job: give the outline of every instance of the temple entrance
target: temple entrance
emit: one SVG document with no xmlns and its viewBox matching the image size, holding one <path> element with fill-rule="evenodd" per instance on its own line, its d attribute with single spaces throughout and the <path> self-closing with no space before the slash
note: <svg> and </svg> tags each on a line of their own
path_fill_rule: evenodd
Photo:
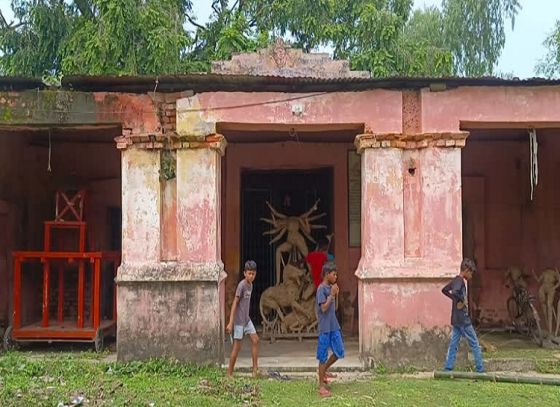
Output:
<svg viewBox="0 0 560 407">
<path fill-rule="evenodd" d="M 238 282 L 243 278 L 243 265 L 248 258 L 257 261 L 258 271 L 251 300 L 250 315 L 264 341 L 280 339 L 297 340 L 316 337 L 316 321 L 314 309 L 314 286 L 307 268 L 288 265 L 289 257 L 302 257 L 300 253 L 315 250 L 317 238 L 331 234 L 329 253 L 335 256 L 341 292 L 338 313 L 344 334 L 349 337 L 357 334 L 357 281 L 355 273 L 360 257 L 359 237 L 355 242 L 355 227 L 360 225 L 355 219 L 355 203 L 360 204 L 360 197 L 352 193 L 355 189 L 355 159 L 354 137 L 357 131 L 332 131 L 323 129 L 298 133 L 297 139 L 280 140 L 280 137 L 292 138 L 288 132 L 224 132 L 228 145 L 223 164 L 222 215 L 222 257 L 227 275 L 224 297 L 224 319 L 228 318 Z M 288 233 L 279 236 L 287 222 L 297 231 L 288 238 Z M 304 231 L 308 231 L 313 240 L 306 238 Z M 284 316 L 276 318 L 277 310 Z M 278 248 L 283 249 L 277 257 Z M 294 306 L 294 301 L 302 307 Z M 263 309 L 261 314 L 261 297 Z"/>
<path fill-rule="evenodd" d="M 316 222 L 327 227 L 323 229 L 312 229 L 311 236 L 316 240 L 332 231 L 333 191 L 333 169 L 329 167 L 320 169 L 302 170 L 246 170 L 241 173 L 241 258 L 240 271 L 246 258 L 256 260 L 258 267 L 258 274 L 254 284 L 253 297 L 250 313 L 255 323 L 260 324 L 259 300 L 263 291 L 277 283 L 275 269 L 277 247 L 285 240 L 285 235 L 271 245 L 270 241 L 279 234 L 264 234 L 271 229 L 271 225 L 261 219 L 271 217 L 271 210 L 267 205 L 267 201 L 279 213 L 289 216 L 299 216 L 307 211 L 319 200 L 317 213 L 326 213 Z M 306 239 L 307 246 L 310 252 L 315 249 L 315 244 Z M 288 261 L 289 253 L 284 253 L 282 259 L 283 264 Z M 239 279 L 243 278 L 241 273 Z"/>
</svg>

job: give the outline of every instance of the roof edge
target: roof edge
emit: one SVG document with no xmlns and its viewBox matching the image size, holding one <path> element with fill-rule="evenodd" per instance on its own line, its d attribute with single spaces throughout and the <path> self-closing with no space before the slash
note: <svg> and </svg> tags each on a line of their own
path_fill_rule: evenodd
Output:
<svg viewBox="0 0 560 407">
<path fill-rule="evenodd" d="M 531 78 L 525 79 L 505 79 L 493 77 L 470 78 L 460 77 L 425 77 L 345 78 L 330 79 L 322 78 L 216 74 L 212 73 L 193 73 L 189 74 L 174 75 L 106 76 L 67 76 L 62 79 L 60 89 L 90 92 L 98 91 L 134 93 L 146 93 L 150 92 L 169 93 L 190 90 L 197 92 L 236 91 L 259 92 L 289 92 L 294 93 L 315 92 L 360 91 L 374 89 L 414 89 L 431 88 L 435 90 L 443 90 L 466 86 L 513 87 L 555 86 L 560 85 L 560 79 Z M 19 91 L 50 88 L 38 78 L 11 76 L 0 77 L 0 91 Z"/>
</svg>

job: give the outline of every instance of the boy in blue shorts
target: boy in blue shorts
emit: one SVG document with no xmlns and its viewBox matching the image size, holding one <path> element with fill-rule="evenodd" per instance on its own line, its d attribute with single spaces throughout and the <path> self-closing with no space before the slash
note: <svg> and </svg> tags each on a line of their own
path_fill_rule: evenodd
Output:
<svg viewBox="0 0 560 407">
<path fill-rule="evenodd" d="M 244 335 L 249 335 L 252 343 L 252 354 L 253 374 L 254 378 L 258 376 L 258 352 L 259 338 L 249 315 L 250 305 L 253 283 L 255 279 L 257 266 L 255 261 L 249 260 L 245 263 L 244 272 L 244 279 L 238 284 L 231 310 L 230 317 L 226 330 L 229 334 L 233 334 L 233 344 L 227 374 L 230 378 L 233 374 L 233 370 L 241 347 L 241 343 Z"/>
<path fill-rule="evenodd" d="M 323 266 L 322 272 L 323 280 L 317 289 L 316 300 L 316 308 L 318 323 L 318 332 L 319 334 L 317 352 L 317 358 L 319 362 L 319 395 L 322 397 L 331 397 L 330 391 L 326 386 L 327 370 L 339 359 L 344 358 L 344 345 L 340 326 L 337 320 L 335 312 L 335 303 L 339 288 L 336 283 L 337 279 L 337 270 L 334 262 L 326 262 Z M 328 353 L 330 348 L 332 352 L 329 358 Z"/>
</svg>

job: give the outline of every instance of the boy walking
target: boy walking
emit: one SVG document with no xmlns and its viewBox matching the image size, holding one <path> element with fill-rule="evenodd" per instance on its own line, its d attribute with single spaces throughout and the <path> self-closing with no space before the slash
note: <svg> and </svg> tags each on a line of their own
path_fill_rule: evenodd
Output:
<svg viewBox="0 0 560 407">
<path fill-rule="evenodd" d="M 465 282 L 471 279 L 477 269 L 473 260 L 469 259 L 464 259 L 461 264 L 459 275 L 454 278 L 442 289 L 442 293 L 452 300 L 451 323 L 453 329 L 451 339 L 448 350 L 446 363 L 444 369 L 448 371 L 453 370 L 461 337 L 466 337 L 474 357 L 476 366 L 477 373 L 485 373 L 483 362 L 481 349 L 474 329 L 468 313 L 468 302 Z"/>
<path fill-rule="evenodd" d="M 335 263 L 329 261 L 323 265 L 322 273 L 323 279 L 317 290 L 316 299 L 316 310 L 318 322 L 318 328 L 319 334 L 317 352 L 316 356 L 319 362 L 319 395 L 322 397 L 330 397 L 332 392 L 326 387 L 327 377 L 335 377 L 326 372 L 338 359 L 344 358 L 344 345 L 340 327 L 335 314 L 335 298 L 339 291 L 339 287 L 336 283 L 337 279 L 337 271 Z M 328 353 L 330 347 L 332 353 L 329 358 Z"/>
<path fill-rule="evenodd" d="M 254 326 L 249 315 L 251 294 L 252 292 L 252 284 L 255 279 L 257 266 L 255 261 L 249 260 L 245 263 L 244 270 L 244 279 L 240 281 L 237 287 L 235 297 L 232 305 L 229 322 L 225 330 L 231 335 L 233 331 L 233 344 L 227 374 L 230 378 L 233 374 L 233 370 L 241 347 L 242 340 L 244 335 L 249 335 L 252 343 L 252 352 L 253 376 L 258 377 L 258 347 L 259 339 Z"/>
</svg>

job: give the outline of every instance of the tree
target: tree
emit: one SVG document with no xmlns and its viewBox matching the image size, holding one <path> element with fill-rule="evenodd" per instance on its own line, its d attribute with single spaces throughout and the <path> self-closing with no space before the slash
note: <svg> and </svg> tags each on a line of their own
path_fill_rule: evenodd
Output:
<svg viewBox="0 0 560 407">
<path fill-rule="evenodd" d="M 350 58 L 353 68 L 370 70 L 374 76 L 403 75 L 424 75 L 437 76 L 453 74 L 471 76 L 492 74 L 505 42 L 505 24 L 509 19 L 512 23 L 520 8 L 518 0 L 444 0 L 441 9 L 433 8 L 412 12 L 413 0 L 251 0 L 237 1 L 228 9 L 228 0 L 214 0 L 214 22 L 219 20 L 225 9 L 230 16 L 244 15 L 246 38 L 258 36 L 271 38 L 281 36 L 291 38 L 295 46 L 308 51 L 320 47 L 332 48 L 334 58 Z M 205 27 L 198 27 L 199 32 L 205 32 Z"/>
<path fill-rule="evenodd" d="M 549 78 L 557 77 L 560 76 L 560 19 L 556 23 L 554 28 L 545 40 L 543 44 L 547 50 L 547 54 L 545 56 L 538 64 L 536 68 L 537 73 Z"/>
<path fill-rule="evenodd" d="M 233 52 L 248 52 L 267 45 L 276 37 L 281 36 L 307 51 L 323 48 L 331 50 L 335 58 L 350 59 L 353 69 L 370 70 L 374 76 L 409 75 L 417 76 L 472 75 L 491 74 L 505 42 L 504 23 L 514 18 L 519 8 L 518 0 L 443 0 L 442 7 L 413 11 L 413 0 L 212 0 L 212 15 L 207 23 L 201 25 L 193 14 L 191 0 L 12 0 L 17 23 L 8 23 L 0 14 L 0 73 L 12 75 L 39 76 L 45 74 L 158 74 L 208 70 L 211 61 L 229 58 Z"/>
<path fill-rule="evenodd" d="M 145 74 L 180 72 L 186 70 L 184 55 L 186 48 L 192 43 L 192 39 L 184 28 L 185 16 L 191 9 L 191 0 L 79 0 L 68 2 L 57 0 L 13 0 L 12 5 L 18 24 L 9 24 L 1 17 L 0 49 L 3 55 L 0 60 L 0 68 L 3 73 L 11 75 L 40 76 L 44 74 L 68 73 L 101 75 Z"/>
<path fill-rule="evenodd" d="M 454 63 L 453 54 L 444 40 L 444 17 L 440 10 L 434 7 L 421 10 L 415 10 L 399 38 L 395 51 L 396 57 L 396 71 L 407 76 L 420 76 L 428 74 L 436 76 L 449 76 L 454 74 Z"/>
<path fill-rule="evenodd" d="M 12 7 L 17 23 L 8 23 L 0 11 L 0 49 L 3 55 L 0 60 L 0 70 L 4 73 L 10 75 L 33 76 L 40 76 L 47 71 L 56 72 L 61 71 L 61 62 L 60 47 L 70 27 L 72 10 L 63 2 L 53 0 L 51 1 L 30 2 L 22 1 L 12 1 Z"/>
<path fill-rule="evenodd" d="M 445 43 L 453 54 L 456 73 L 463 74 L 467 76 L 480 76 L 492 73 L 505 44 L 505 21 L 510 20 L 513 28 L 516 15 L 520 9 L 519 0 L 443 0 L 442 9 L 444 17 L 444 35 Z"/>
</svg>

